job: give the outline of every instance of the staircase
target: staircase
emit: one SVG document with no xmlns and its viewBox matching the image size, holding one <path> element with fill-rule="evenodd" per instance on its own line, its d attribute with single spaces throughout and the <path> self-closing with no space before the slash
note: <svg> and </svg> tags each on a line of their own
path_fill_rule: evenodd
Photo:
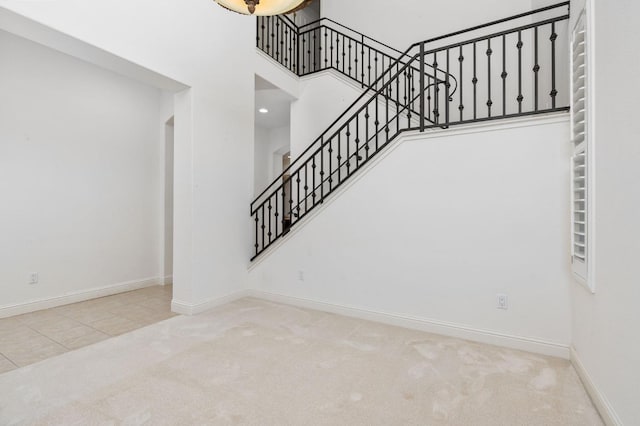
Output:
<svg viewBox="0 0 640 426">
<path fill-rule="evenodd" d="M 298 28 L 285 16 L 259 17 L 257 21 L 257 47 L 296 75 L 303 76 L 331 69 L 359 83 L 364 91 L 288 168 L 251 203 L 251 215 L 255 224 L 255 259 L 279 239 L 360 169 L 404 132 L 421 132 L 463 124 L 569 110 L 570 101 L 568 71 L 568 34 L 569 2 L 564 2 L 413 44 L 403 53 L 326 18 Z"/>
</svg>

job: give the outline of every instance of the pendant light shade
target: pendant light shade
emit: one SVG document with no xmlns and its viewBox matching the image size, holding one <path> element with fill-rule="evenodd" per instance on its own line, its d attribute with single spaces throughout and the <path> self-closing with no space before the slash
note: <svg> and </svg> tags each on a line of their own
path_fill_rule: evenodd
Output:
<svg viewBox="0 0 640 426">
<path fill-rule="evenodd" d="M 301 9 L 309 4 L 314 0 L 214 0 L 221 6 L 236 12 L 247 15 L 253 14 L 261 16 L 270 16 L 291 13 L 300 9 Z"/>
</svg>

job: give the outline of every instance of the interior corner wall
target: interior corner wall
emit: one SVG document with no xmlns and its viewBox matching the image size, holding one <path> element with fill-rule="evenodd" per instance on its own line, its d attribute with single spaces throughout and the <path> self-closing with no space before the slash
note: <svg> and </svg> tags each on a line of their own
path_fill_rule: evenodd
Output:
<svg viewBox="0 0 640 426">
<path fill-rule="evenodd" d="M 157 281 L 161 275 L 162 239 L 163 135 L 160 113 L 161 91 L 0 30 L 0 193 L 2 197 L 0 212 L 0 307 L 14 306 L 136 281 Z M 30 272 L 39 273 L 39 282 L 29 286 L 28 279 Z"/>
<path fill-rule="evenodd" d="M 37 31 L 55 31 L 65 36 L 56 48 L 65 50 L 73 39 L 84 43 L 78 54 L 97 52 L 138 66 L 179 83 L 175 99 L 175 122 L 174 299 L 187 313 L 203 309 L 217 300 L 246 288 L 248 260 L 251 254 L 249 205 L 252 199 L 253 147 L 253 113 L 255 49 L 255 19 L 232 13 L 210 1 L 192 1 L 187 8 L 183 0 L 135 0 L 114 0 L 107 2 L 78 2 L 74 0 L 58 0 L 54 2 L 3 2 L 0 8 L 0 27 L 6 19 L 21 18 L 38 26 L 30 35 L 37 38 Z"/>
<path fill-rule="evenodd" d="M 416 42 L 524 12 L 531 9 L 531 0 L 453 0 L 437 2 L 427 2 L 420 0 L 404 0 L 397 6 L 383 0 L 322 0 L 321 16 L 333 19 L 340 23 L 402 51 Z"/>
<path fill-rule="evenodd" d="M 637 186 L 640 181 L 640 145 L 638 141 L 640 122 L 636 116 L 636 94 L 640 89 L 637 77 L 640 73 L 640 57 L 629 53 L 630 41 L 640 39 L 636 18 L 640 15 L 640 3 L 630 0 L 620 0 L 615 5 L 594 0 L 595 36 L 595 67 L 587 71 L 595 80 L 595 91 L 587 95 L 595 97 L 595 134 L 590 135 L 595 151 L 595 229 L 589 230 L 595 239 L 590 247 L 590 262 L 594 262 L 595 273 L 594 278 L 595 294 L 576 281 L 573 287 L 573 345 L 576 356 L 598 394 L 595 399 L 605 411 L 604 415 L 613 424 L 637 425 L 640 415 L 638 396 L 640 345 L 640 325 L 638 262 L 640 255 L 640 193 Z M 585 1 L 572 1 L 572 12 L 577 15 Z"/>
<path fill-rule="evenodd" d="M 453 129 L 433 136 L 414 136 L 405 141 L 322 206 L 320 212 L 294 228 L 283 244 L 256 261 L 250 272 L 250 287 L 268 293 L 376 312 L 480 330 L 496 335 L 514 336 L 557 344 L 567 356 L 570 339 L 569 288 L 569 168 L 568 119 L 565 115 L 554 119 L 531 119 L 516 127 L 500 123 L 467 132 Z M 509 296 L 509 310 L 496 310 L 496 296 L 499 292 Z"/>
</svg>

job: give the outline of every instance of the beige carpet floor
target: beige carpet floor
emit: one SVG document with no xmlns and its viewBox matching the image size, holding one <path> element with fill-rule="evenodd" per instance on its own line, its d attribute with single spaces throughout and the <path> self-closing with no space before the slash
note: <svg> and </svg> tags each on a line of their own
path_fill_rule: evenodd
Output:
<svg viewBox="0 0 640 426">
<path fill-rule="evenodd" d="M 0 424 L 83 425 L 225 425 L 230 424 L 275 425 L 602 425 L 601 421 L 571 365 L 568 361 L 334 315 L 251 299 L 242 299 L 194 317 L 180 316 L 0 375 Z"/>
</svg>

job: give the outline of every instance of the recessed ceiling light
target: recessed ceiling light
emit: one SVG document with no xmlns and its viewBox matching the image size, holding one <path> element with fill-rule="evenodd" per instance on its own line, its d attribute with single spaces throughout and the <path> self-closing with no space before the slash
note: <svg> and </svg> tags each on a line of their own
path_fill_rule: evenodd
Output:
<svg viewBox="0 0 640 426">
<path fill-rule="evenodd" d="M 260 108 L 258 111 L 263 114 L 266 114 L 270 111 L 266 108 Z"/>
</svg>

